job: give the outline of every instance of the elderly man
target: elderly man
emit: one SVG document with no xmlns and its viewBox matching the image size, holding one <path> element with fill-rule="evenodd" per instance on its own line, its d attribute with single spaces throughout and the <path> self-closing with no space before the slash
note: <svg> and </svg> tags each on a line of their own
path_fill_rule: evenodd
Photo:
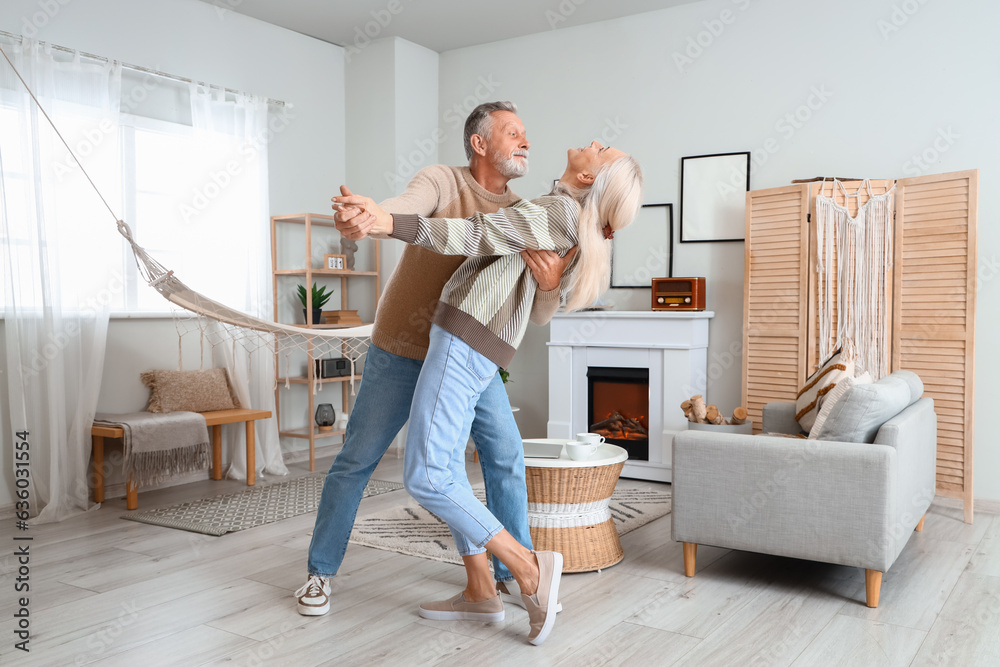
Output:
<svg viewBox="0 0 1000 667">
<path fill-rule="evenodd" d="M 348 424 L 345 443 L 326 477 L 308 556 L 308 581 L 296 592 L 299 614 L 320 616 L 329 610 L 330 578 L 338 573 L 364 489 L 375 467 L 407 419 L 414 390 L 427 349 L 431 322 L 441 290 L 465 258 L 444 256 L 416 246 L 407 246 L 382 296 L 356 402 Z M 464 138 L 469 167 L 430 166 L 417 173 L 403 194 L 380 203 L 387 212 L 435 217 L 465 217 L 478 211 L 490 213 L 521 199 L 508 188 L 508 182 L 527 173 L 529 142 L 513 103 L 494 102 L 479 105 L 466 120 Z M 480 455 L 489 508 L 519 542 L 530 549 L 522 443 L 502 382 L 498 374 L 479 400 L 471 433 Z M 503 618 L 503 600 L 524 606 L 510 571 L 494 559 L 495 584 L 489 573 L 487 554 L 483 552 L 464 556 L 468 578 L 467 588 L 449 601 L 421 604 L 420 614 L 427 618 L 495 621 Z M 550 252 L 526 251 L 525 258 L 539 284 L 530 319 L 537 324 L 546 324 L 558 308 L 559 280 L 575 251 L 562 258 Z M 339 210 L 334 218 L 340 232 L 351 233 L 371 226 L 372 216 L 356 209 Z"/>
</svg>

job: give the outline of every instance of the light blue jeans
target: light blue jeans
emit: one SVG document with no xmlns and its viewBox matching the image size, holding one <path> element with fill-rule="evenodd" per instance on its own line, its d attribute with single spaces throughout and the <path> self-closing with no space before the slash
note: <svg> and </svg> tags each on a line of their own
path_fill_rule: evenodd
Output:
<svg viewBox="0 0 1000 667">
<path fill-rule="evenodd" d="M 476 407 L 482 395 L 498 376 L 497 365 L 472 348 L 460 338 L 433 324 L 430 334 L 430 346 L 414 392 L 404 458 L 404 481 L 407 491 L 423 506 L 448 524 L 461 555 L 482 554 L 484 545 L 505 528 L 504 524 L 475 497 L 466 475 L 465 448 L 476 414 Z"/>
<path fill-rule="evenodd" d="M 325 480 L 308 554 L 308 574 L 330 577 L 336 575 L 342 562 L 364 489 L 376 466 L 408 418 L 423 362 L 392 354 L 370 343 L 358 393 L 348 424 L 344 446 L 333 463 Z M 532 548 L 527 521 L 527 501 L 522 442 L 499 374 L 495 373 L 476 405 L 471 434 L 479 452 L 489 506 L 514 538 L 527 548 Z M 494 574 L 498 581 L 510 581 L 513 577 L 505 567 L 494 558 Z"/>
</svg>

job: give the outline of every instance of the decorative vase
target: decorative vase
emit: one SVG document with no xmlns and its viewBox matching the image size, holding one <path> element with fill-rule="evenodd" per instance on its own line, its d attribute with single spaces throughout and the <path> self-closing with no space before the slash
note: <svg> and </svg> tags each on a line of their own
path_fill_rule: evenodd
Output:
<svg viewBox="0 0 1000 667">
<path fill-rule="evenodd" d="M 314 324 L 318 324 L 322 323 L 322 309 L 313 308 L 312 311 L 312 316 L 311 321 L 308 315 L 307 309 L 303 309 L 303 316 L 305 321 L 307 325 Z"/>
<path fill-rule="evenodd" d="M 316 423 L 320 431 L 331 431 L 336 420 L 336 412 L 332 405 L 327 403 L 317 405 L 315 417 Z"/>
</svg>

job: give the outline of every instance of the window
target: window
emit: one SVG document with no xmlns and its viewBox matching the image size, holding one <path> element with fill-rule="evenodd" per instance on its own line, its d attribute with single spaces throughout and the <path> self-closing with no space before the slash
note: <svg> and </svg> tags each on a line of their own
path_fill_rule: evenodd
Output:
<svg viewBox="0 0 1000 667">
<path fill-rule="evenodd" d="M 120 143 L 122 171 L 120 197 L 116 187 L 97 181 L 104 195 L 132 229 L 135 240 L 186 284 L 207 296 L 241 310 L 247 307 L 247 262 L 260 242 L 259 230 L 250 228 L 261 223 L 259 188 L 266 186 L 256 165 L 257 153 L 248 151 L 240 140 L 228 134 L 199 132 L 187 125 L 122 114 Z M 168 302 L 143 281 L 129 246 L 115 232 L 114 222 L 102 207 L 99 216 L 80 220 L 68 207 L 82 198 L 96 197 L 67 153 L 58 160 L 58 170 L 67 174 L 65 181 L 56 176 L 52 209 L 60 221 L 62 254 L 59 260 L 61 281 L 70 292 L 101 294 L 113 313 L 166 313 L 172 309 Z M 30 134 L 21 126 L 19 110 L 4 106 L 0 97 L 0 142 L 6 212 L 12 219 L 25 220 L 34 215 L 34 182 L 27 177 L 31 168 Z M 18 262 L 34 263 L 31 238 L 6 238 L 0 229 L 0 243 L 11 244 Z M 72 123 L 63 114 L 60 129 L 74 147 Z M 42 133 L 42 151 L 65 150 L 47 145 L 54 138 Z M 0 312 L 4 304 L 5 294 L 0 290 Z M 91 127 L 81 117 L 79 127 Z M 24 229 L 25 225 L 12 225 L 11 229 Z"/>
<path fill-rule="evenodd" d="M 17 105 L 18 99 L 0 90 L 0 161 L 3 183 L 3 214 L 6 219 L 0 242 L 11 249 L 11 271 L 25 280 L 19 305 L 26 312 L 54 304 L 83 308 L 93 307 L 95 298 L 104 299 L 112 305 L 120 292 L 114 288 L 120 276 L 120 253 L 116 252 L 114 222 L 99 202 L 85 178 L 53 131 L 39 119 L 39 129 L 33 133 L 27 126 L 27 117 Z M 50 111 L 70 145 L 83 146 L 90 156 L 88 165 L 92 177 L 103 186 L 103 193 L 113 205 L 119 195 L 117 169 L 108 169 L 117 163 L 118 143 L 94 132 L 94 128 L 103 126 L 94 111 L 65 101 L 55 101 Z M 40 214 L 58 222 L 54 232 L 59 237 L 57 245 L 33 223 Z M 47 284 L 59 287 L 50 290 L 35 278 L 43 274 L 49 277 Z M 5 308 L 6 294 L 6 290 L 0 292 L 0 308 Z M 111 172 L 113 179 L 101 178 Z"/>
<path fill-rule="evenodd" d="M 28 216 L 28 183 L 24 168 L 22 133 L 19 114 L 9 108 L 0 105 L 0 166 L 2 170 L 0 175 L 3 179 L 2 200 L 0 204 L 4 209 L 0 214 L 4 213 L 12 219 Z M 0 244 L 9 244 L 18 262 L 27 260 L 26 253 L 30 252 L 29 238 L 22 236 L 6 237 L 7 228 L 0 225 Z M 4 304 L 5 290 L 0 292 L 0 305 Z M 17 228 L 11 224 L 12 231 Z"/>
<path fill-rule="evenodd" d="M 125 219 L 132 228 L 136 241 L 186 284 L 209 297 L 239 309 L 247 307 L 247 261 L 260 234 L 250 232 L 250 226 L 260 224 L 259 193 L 258 173 L 253 162 L 257 157 L 247 154 L 241 141 L 227 134 L 198 132 L 188 126 L 133 116 L 123 116 L 123 167 L 125 183 Z M 125 282 L 125 309 L 131 312 L 159 312 L 170 310 L 167 301 L 144 283 L 127 248 Z"/>
</svg>

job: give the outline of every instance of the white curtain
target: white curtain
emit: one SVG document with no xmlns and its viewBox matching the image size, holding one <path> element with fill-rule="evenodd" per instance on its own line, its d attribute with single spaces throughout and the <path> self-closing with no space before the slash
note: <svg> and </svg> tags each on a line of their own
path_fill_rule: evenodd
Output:
<svg viewBox="0 0 1000 667">
<path fill-rule="evenodd" d="M 29 466 L 14 460 L 15 481 L 30 469 L 29 512 L 35 523 L 58 521 L 94 507 L 88 494 L 90 431 L 102 379 L 110 304 L 121 299 L 122 279 L 115 266 L 121 267 L 122 244 L 115 227 L 116 211 L 121 211 L 119 125 L 121 70 L 119 63 L 96 63 L 61 53 L 58 59 L 47 46 L 25 39 L 19 43 L 0 39 L 1 44 L 107 200 L 107 208 L 5 61 L 0 59 L 0 253 L 3 261 L 3 301 L 9 410 L 12 432 L 27 432 Z"/>
<path fill-rule="evenodd" d="M 273 318 L 267 159 L 268 109 L 266 101 L 255 96 L 227 94 L 222 90 L 193 85 L 191 89 L 192 118 L 195 130 L 207 142 L 229 141 L 227 157 L 216 165 L 209 165 L 205 192 L 211 195 L 195 222 L 203 232 L 222 227 L 221 220 L 216 223 L 212 218 L 236 215 L 244 222 L 241 233 L 218 241 L 224 245 L 207 247 L 213 263 L 226 262 L 227 273 L 245 285 L 243 302 L 228 305 L 266 320 Z M 237 342 L 218 346 L 214 354 L 214 364 L 227 368 L 242 407 L 275 412 L 274 376 L 274 357 L 264 348 L 247 350 Z M 288 475 L 281 453 L 276 419 L 256 421 L 255 474 Z M 246 479 L 245 435 L 243 429 L 225 428 L 228 457 L 227 478 Z M 212 285 L 205 285 L 202 291 L 212 296 Z"/>
</svg>

